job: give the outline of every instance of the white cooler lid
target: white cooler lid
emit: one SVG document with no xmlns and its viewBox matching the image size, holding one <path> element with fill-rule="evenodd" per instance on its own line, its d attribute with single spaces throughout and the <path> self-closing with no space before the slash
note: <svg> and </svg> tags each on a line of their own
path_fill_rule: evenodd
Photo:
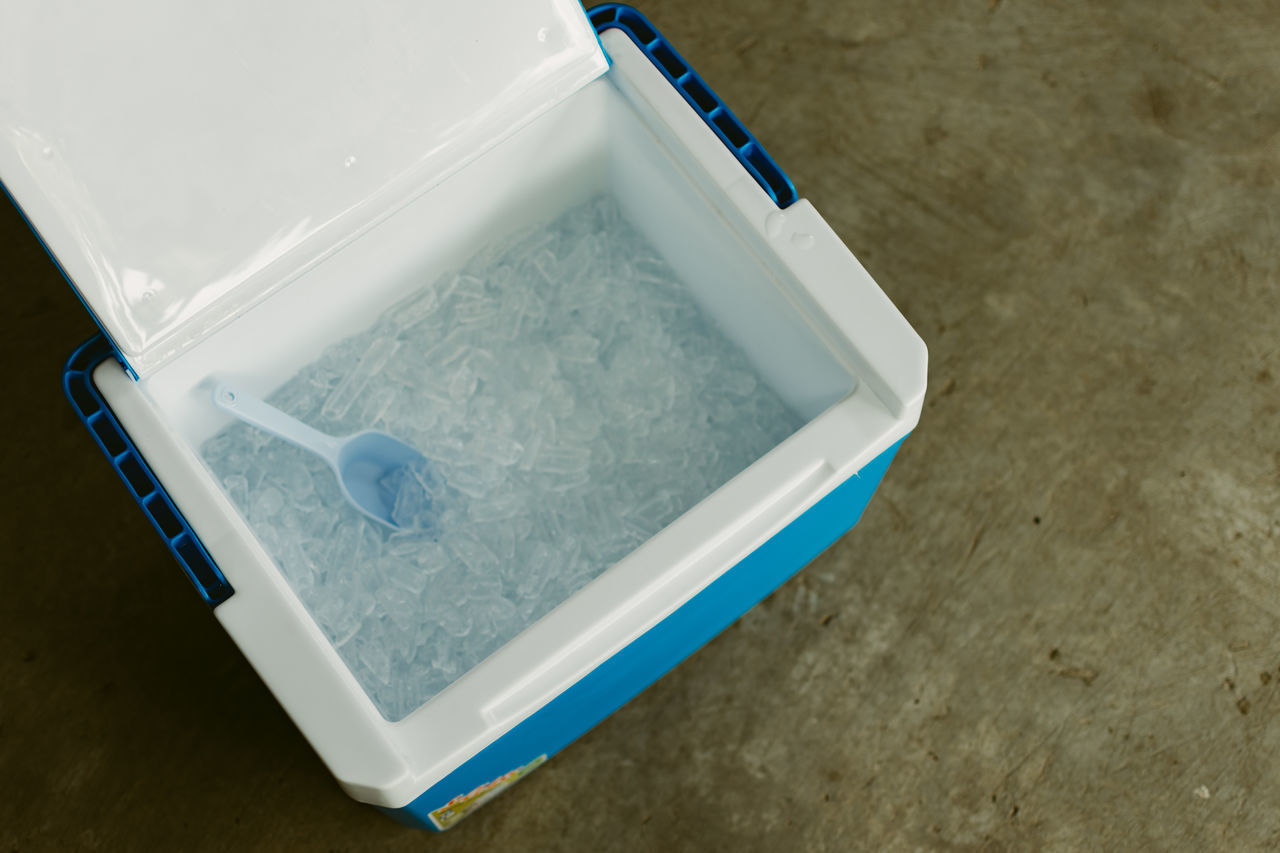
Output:
<svg viewBox="0 0 1280 853">
<path fill-rule="evenodd" d="M 132 369 L 142 376 L 436 183 L 470 159 L 607 70 L 607 61 L 577 0 L 374 0 L 346 3 L 305 0 L 127 0 L 106 4 L 67 0 L 4 0 L 0 11 L 0 177 Z"/>
</svg>

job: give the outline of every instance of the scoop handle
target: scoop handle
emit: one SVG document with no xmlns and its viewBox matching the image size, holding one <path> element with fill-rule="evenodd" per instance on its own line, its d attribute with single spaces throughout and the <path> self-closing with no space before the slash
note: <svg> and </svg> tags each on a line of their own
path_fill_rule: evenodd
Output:
<svg viewBox="0 0 1280 853">
<path fill-rule="evenodd" d="M 213 403 L 220 409 L 249 424 L 274 435 L 300 448 L 318 454 L 333 467 L 337 467 L 339 451 L 344 440 L 319 431 L 246 392 L 225 383 L 218 383 L 213 390 Z"/>
</svg>

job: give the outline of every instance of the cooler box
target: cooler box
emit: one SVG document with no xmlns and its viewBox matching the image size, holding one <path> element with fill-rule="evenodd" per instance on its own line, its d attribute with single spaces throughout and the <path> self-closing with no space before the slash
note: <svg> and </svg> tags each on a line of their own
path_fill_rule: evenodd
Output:
<svg viewBox="0 0 1280 853">
<path fill-rule="evenodd" d="M 128 1 L 100 8 L 63 0 L 15 0 L 0 33 L 0 178 L 103 331 L 73 354 L 64 378 L 71 403 L 209 606 L 347 792 L 408 824 L 443 830 L 545 761 L 731 623 L 854 525 L 920 410 L 926 375 L 926 347 L 843 244 L 731 112 L 639 12 L 613 3 L 585 12 L 571 0 L 346 4 Z M 343 500 L 335 473 L 317 458 L 237 419 L 226 403 L 234 398 L 267 402 L 329 435 L 381 428 L 424 452 L 426 466 L 387 469 L 375 485 L 392 521 L 372 521 Z"/>
</svg>

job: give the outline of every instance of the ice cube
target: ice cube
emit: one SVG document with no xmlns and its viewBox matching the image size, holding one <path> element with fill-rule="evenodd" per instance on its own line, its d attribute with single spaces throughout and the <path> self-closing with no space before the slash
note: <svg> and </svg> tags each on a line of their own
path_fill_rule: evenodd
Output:
<svg viewBox="0 0 1280 853">
<path fill-rule="evenodd" d="M 391 659 L 385 644 L 374 641 L 368 641 L 360 644 L 357 656 L 360 662 L 364 665 L 377 681 L 383 684 L 389 683 L 391 675 Z"/>
<path fill-rule="evenodd" d="M 523 455 L 524 449 L 522 445 L 511 439 L 503 436 L 490 433 L 481 433 L 474 438 L 467 449 L 478 458 L 488 460 L 503 466 L 514 465 Z"/>
<path fill-rule="evenodd" d="M 444 482 L 428 463 L 417 463 L 397 468 L 387 473 L 379 482 L 379 487 L 392 497 L 391 519 L 401 529 L 431 533 L 436 530 L 439 520 L 440 502 L 446 498 Z"/>
<path fill-rule="evenodd" d="M 506 480 L 506 474 L 502 467 L 489 463 L 451 467 L 446 474 L 446 479 L 449 486 L 463 495 L 473 499 L 482 499 Z"/>
<path fill-rule="evenodd" d="M 482 323 L 496 317 L 501 306 L 497 300 L 486 298 L 469 299 L 459 304 L 454 311 L 454 320 L 463 325 L 472 325 Z"/>
<path fill-rule="evenodd" d="M 284 499 L 279 490 L 270 486 L 258 489 L 250 498 L 250 513 L 255 522 L 268 523 L 276 518 L 285 505 Z"/>
<path fill-rule="evenodd" d="M 434 612 L 439 626 L 443 632 L 452 637 L 465 637 L 470 633 L 473 625 L 473 614 L 469 611 L 457 608 L 442 608 Z M 450 668 L 455 671 L 460 667 L 455 666 Z"/>
<path fill-rule="evenodd" d="M 572 333 L 558 337 L 555 343 L 555 352 L 562 360 L 566 361 L 586 364 L 596 361 L 599 355 L 600 344 L 599 340 L 589 335 L 581 333 Z"/>
<path fill-rule="evenodd" d="M 437 311 L 439 300 L 439 291 L 434 287 L 427 287 L 403 302 L 391 312 L 391 320 L 402 335 L 404 330 L 412 329 L 427 318 L 433 316 Z"/>
<path fill-rule="evenodd" d="M 325 403 L 321 413 L 326 417 L 336 419 L 345 416 L 353 403 L 371 379 L 379 373 L 399 345 L 395 339 L 387 337 L 373 339 L 366 349 L 357 364 L 330 394 Z"/>
<path fill-rule="evenodd" d="M 545 473 L 556 474 L 577 474 L 585 472 L 590 462 L 591 455 L 588 449 L 580 447 L 544 447 L 539 453 L 533 465 L 533 470 Z"/>
<path fill-rule="evenodd" d="M 417 598 L 402 586 L 391 584 L 387 584 L 380 587 L 374 597 L 378 605 L 387 616 L 400 627 L 406 630 L 417 626 L 420 615 L 420 608 Z"/>
<path fill-rule="evenodd" d="M 249 490 L 247 478 L 242 474 L 232 474 L 223 478 L 223 486 L 233 503 L 239 508 L 247 509 L 249 504 Z"/>
</svg>

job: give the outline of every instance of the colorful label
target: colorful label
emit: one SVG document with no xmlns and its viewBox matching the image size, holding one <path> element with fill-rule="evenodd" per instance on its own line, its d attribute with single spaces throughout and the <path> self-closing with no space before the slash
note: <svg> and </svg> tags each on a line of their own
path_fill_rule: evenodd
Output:
<svg viewBox="0 0 1280 853">
<path fill-rule="evenodd" d="M 547 754 L 542 754 L 528 763 L 476 788 L 468 793 L 455 797 L 443 806 L 430 812 L 430 818 L 438 829 L 445 830 L 450 828 L 531 772 L 547 760 Z"/>
</svg>

